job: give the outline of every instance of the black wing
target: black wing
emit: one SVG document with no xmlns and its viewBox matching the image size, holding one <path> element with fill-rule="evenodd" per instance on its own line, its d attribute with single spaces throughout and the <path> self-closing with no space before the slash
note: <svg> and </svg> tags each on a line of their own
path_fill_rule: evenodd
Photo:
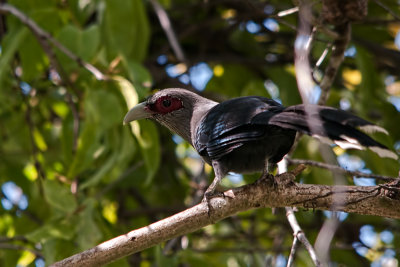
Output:
<svg viewBox="0 0 400 267">
<path fill-rule="evenodd" d="M 200 124 L 196 131 L 196 137 L 194 141 L 195 149 L 203 156 L 207 156 L 213 159 L 218 159 L 247 142 L 259 140 L 265 137 L 266 129 L 270 118 L 285 109 L 282 105 L 275 101 L 267 98 L 252 96 L 248 97 L 242 97 L 229 100 L 221 103 L 212 108 L 204 118 Z M 262 119 L 259 119 L 261 114 Z"/>
</svg>

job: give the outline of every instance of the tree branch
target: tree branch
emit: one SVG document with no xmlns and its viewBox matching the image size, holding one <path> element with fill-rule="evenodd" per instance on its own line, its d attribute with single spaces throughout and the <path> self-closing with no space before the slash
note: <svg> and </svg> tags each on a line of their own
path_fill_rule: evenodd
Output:
<svg viewBox="0 0 400 267">
<path fill-rule="evenodd" d="M 174 31 L 172 27 L 172 25 L 167 13 L 163 8 L 160 3 L 156 0 L 150 0 L 150 4 L 151 3 L 156 14 L 165 33 L 173 51 L 178 61 L 187 63 L 184 53 L 181 47 Z"/>
<path fill-rule="evenodd" d="M 285 207 L 287 219 L 293 231 L 294 238 L 293 243 L 288 260 L 287 265 L 289 267 L 293 265 L 294 261 L 295 254 L 298 247 L 298 240 L 304 245 L 308 252 L 315 266 L 321 266 L 320 260 L 318 258 L 314 248 L 309 241 L 297 220 L 295 214 L 295 209 L 292 207 Z M 288 163 L 286 157 L 278 163 L 278 170 L 280 174 L 287 172 L 287 167 Z M 299 165 L 290 173 L 296 176 L 302 172 L 306 167 L 303 165 Z"/>
<path fill-rule="evenodd" d="M 294 238 L 293 245 L 291 250 L 290 255 L 292 259 L 287 261 L 288 262 L 287 266 L 291 266 L 293 261 L 294 255 L 296 250 L 297 244 L 296 240 L 299 240 L 305 247 L 309 253 L 316 267 L 317 266 L 321 266 L 321 264 L 312 245 L 311 245 L 302 229 L 300 227 L 295 216 L 293 208 L 289 207 L 286 207 L 286 215 L 291 226 L 294 231 Z"/>
<path fill-rule="evenodd" d="M 93 248 L 65 259 L 50 266 L 96 266 L 103 265 L 181 235 L 188 234 L 239 212 L 262 207 L 296 207 L 308 209 L 328 210 L 379 216 L 400 219 L 400 193 L 400 182 L 393 183 L 382 186 L 336 186 L 305 184 L 294 183 L 295 176 L 289 172 L 275 177 L 274 183 L 269 179 L 261 179 L 252 184 L 247 185 L 224 192 L 224 196 L 212 198 L 208 203 L 202 203 L 165 219 L 107 241 Z M 338 204 L 337 198 L 343 199 Z"/>
<path fill-rule="evenodd" d="M 290 252 L 287 263 L 286 267 L 291 267 L 295 264 L 294 263 L 296 252 L 300 244 L 299 239 L 295 236 L 293 240 L 292 246 Z"/>
<path fill-rule="evenodd" d="M 37 257 L 43 258 L 43 257 L 42 253 L 37 250 L 26 247 L 21 245 L 11 244 L 0 244 L 0 250 L 13 250 L 28 251 L 32 253 Z"/>
<path fill-rule="evenodd" d="M 332 53 L 331 54 L 328 65 L 325 69 L 325 72 L 322 81 L 320 82 L 321 94 L 319 99 L 318 104 L 322 105 L 326 103 L 329 95 L 329 91 L 336 76 L 338 70 L 340 66 L 344 59 L 344 54 L 351 37 L 351 23 L 346 23 L 342 25 L 335 26 L 335 32 L 338 33 L 338 38 L 335 39 L 333 43 Z"/>
</svg>

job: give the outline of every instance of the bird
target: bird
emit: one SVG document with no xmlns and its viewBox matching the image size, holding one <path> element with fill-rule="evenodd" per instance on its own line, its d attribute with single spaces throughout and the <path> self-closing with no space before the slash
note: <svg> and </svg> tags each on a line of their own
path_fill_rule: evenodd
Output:
<svg viewBox="0 0 400 267">
<path fill-rule="evenodd" d="M 230 172 L 245 173 L 263 172 L 263 176 L 268 174 L 269 166 L 276 164 L 291 150 L 298 132 L 312 136 L 324 142 L 335 144 L 345 149 L 370 149 L 382 157 L 397 159 L 398 156 L 384 145 L 376 141 L 365 133 L 378 132 L 389 134 L 385 129 L 348 112 L 331 107 L 311 104 L 302 104 L 285 107 L 273 99 L 259 96 L 247 96 L 234 98 L 219 103 L 182 88 L 169 88 L 158 91 L 129 110 L 123 120 L 125 124 L 135 120 L 146 119 L 154 120 L 180 136 L 192 145 L 205 162 L 213 167 L 215 177 L 213 181 L 205 192 L 205 196 L 212 195 L 222 179 Z"/>
</svg>

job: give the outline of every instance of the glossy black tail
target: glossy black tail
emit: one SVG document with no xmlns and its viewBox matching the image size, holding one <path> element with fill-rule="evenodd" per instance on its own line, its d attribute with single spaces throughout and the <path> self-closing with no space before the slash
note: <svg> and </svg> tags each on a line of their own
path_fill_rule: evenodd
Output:
<svg viewBox="0 0 400 267">
<path fill-rule="evenodd" d="M 297 105 L 286 108 L 281 112 L 275 115 L 269 120 L 269 124 L 295 130 L 317 138 L 323 141 L 332 142 L 345 149 L 349 148 L 358 149 L 368 148 L 375 152 L 382 157 L 387 157 L 397 159 L 397 155 L 386 147 L 373 139 L 363 132 L 381 132 L 388 134 L 386 130 L 361 118 L 344 111 L 325 106 L 311 105 Z"/>
</svg>

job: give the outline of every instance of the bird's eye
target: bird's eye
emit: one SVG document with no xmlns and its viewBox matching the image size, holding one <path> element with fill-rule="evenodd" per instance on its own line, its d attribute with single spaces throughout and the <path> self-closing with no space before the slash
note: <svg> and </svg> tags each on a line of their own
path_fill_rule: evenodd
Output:
<svg viewBox="0 0 400 267">
<path fill-rule="evenodd" d="M 149 105 L 149 109 L 156 113 L 163 114 L 169 113 L 173 111 L 177 110 L 183 107 L 182 101 L 178 98 L 170 96 L 163 96 L 157 99 L 156 99 L 155 103 Z"/>
<path fill-rule="evenodd" d="M 162 105 L 167 108 L 171 106 L 171 100 L 169 99 L 165 99 L 162 101 Z"/>
</svg>

